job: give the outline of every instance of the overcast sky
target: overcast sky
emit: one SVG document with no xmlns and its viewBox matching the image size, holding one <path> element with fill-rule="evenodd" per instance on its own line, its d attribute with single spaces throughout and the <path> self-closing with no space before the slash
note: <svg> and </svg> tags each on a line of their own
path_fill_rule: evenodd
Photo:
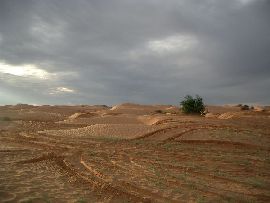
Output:
<svg viewBox="0 0 270 203">
<path fill-rule="evenodd" d="M 111 105 L 124 102 L 178 104 L 186 94 L 198 94 L 204 98 L 206 103 L 212 104 L 253 103 L 270 104 L 270 0 L 0 0 L 0 104 L 28 103 L 33 104 L 106 104 Z"/>
</svg>

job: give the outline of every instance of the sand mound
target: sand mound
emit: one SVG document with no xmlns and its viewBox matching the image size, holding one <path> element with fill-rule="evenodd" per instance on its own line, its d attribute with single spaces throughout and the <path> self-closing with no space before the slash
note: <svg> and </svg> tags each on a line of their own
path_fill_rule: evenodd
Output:
<svg viewBox="0 0 270 203">
<path fill-rule="evenodd" d="M 87 118 L 92 117 L 97 115 L 94 113 L 87 112 L 85 113 L 78 112 L 76 113 L 75 113 L 68 117 L 68 119 L 73 120 L 74 119 L 83 118 Z"/>
<path fill-rule="evenodd" d="M 121 105 L 115 105 L 117 106 L 113 106 L 110 110 L 114 111 L 115 110 L 119 109 L 120 107 L 119 106 Z"/>
<path fill-rule="evenodd" d="M 181 110 L 177 107 L 175 106 L 172 106 L 165 108 L 165 112 L 175 114 L 175 113 L 179 113 L 180 111 Z"/>
<path fill-rule="evenodd" d="M 267 110 L 264 108 L 265 107 L 260 106 L 255 106 L 253 110 L 254 111 L 259 112 L 263 112 Z"/>
<path fill-rule="evenodd" d="M 131 103 L 125 103 L 117 105 L 116 105 L 111 108 L 110 110 L 114 111 L 112 110 L 124 109 L 128 109 L 133 108 L 131 109 L 138 108 L 142 108 L 143 106 L 143 105 Z"/>
<path fill-rule="evenodd" d="M 144 115 L 146 116 L 138 116 L 138 120 L 145 124 L 146 125 L 152 125 L 157 124 L 155 123 L 162 121 L 160 120 L 164 120 L 164 118 L 152 116 Z"/>
<path fill-rule="evenodd" d="M 97 124 L 89 126 L 82 128 L 66 130 L 48 130 L 38 132 L 57 136 L 76 136 L 74 137 L 81 136 L 105 137 L 127 138 L 134 138 L 153 131 L 158 129 L 158 127 L 156 126 L 148 126 L 141 124 Z"/>
<path fill-rule="evenodd" d="M 218 116 L 219 119 L 229 119 L 233 118 L 237 116 L 236 112 L 228 112 L 224 113 Z"/>
<path fill-rule="evenodd" d="M 127 103 L 125 103 L 123 104 L 117 105 L 111 108 L 110 110 L 113 111 L 120 113 L 127 114 L 134 114 L 141 115 L 148 114 L 154 112 L 157 108 L 158 107 L 143 105 Z"/>
<path fill-rule="evenodd" d="M 68 117 L 68 119 L 72 119 L 70 120 L 78 118 L 82 113 L 76 113 L 72 114 L 72 115 Z"/>
<path fill-rule="evenodd" d="M 164 109 L 169 111 L 172 110 L 178 111 L 179 109 L 179 108 L 175 106 L 171 106 L 166 108 Z"/>
</svg>

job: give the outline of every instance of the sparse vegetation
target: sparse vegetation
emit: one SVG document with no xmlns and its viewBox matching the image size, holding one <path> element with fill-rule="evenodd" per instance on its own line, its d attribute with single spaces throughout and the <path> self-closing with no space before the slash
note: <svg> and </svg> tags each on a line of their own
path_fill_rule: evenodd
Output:
<svg viewBox="0 0 270 203">
<path fill-rule="evenodd" d="M 195 98 L 191 97 L 193 96 L 187 95 L 184 100 L 180 102 L 182 112 L 187 113 L 202 114 L 200 115 L 204 114 L 205 106 L 203 102 L 203 99 L 198 95 L 197 94 Z"/>
<path fill-rule="evenodd" d="M 239 104 L 237 105 L 236 106 L 236 107 L 240 107 L 241 110 L 251 110 L 249 109 L 253 110 L 255 108 L 253 106 L 249 107 L 248 105 L 244 104 Z"/>
<path fill-rule="evenodd" d="M 161 110 L 155 110 L 155 113 L 163 113 L 163 111 Z"/>
<path fill-rule="evenodd" d="M 249 106 L 247 105 L 242 105 L 241 108 L 241 110 L 249 110 Z"/>
</svg>

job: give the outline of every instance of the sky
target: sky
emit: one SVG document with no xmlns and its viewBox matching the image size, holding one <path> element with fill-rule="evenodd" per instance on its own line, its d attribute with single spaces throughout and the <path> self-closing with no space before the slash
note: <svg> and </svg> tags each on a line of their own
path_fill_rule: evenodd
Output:
<svg viewBox="0 0 270 203">
<path fill-rule="evenodd" d="M 194 95 L 199 94 L 207 104 L 236 104 L 241 103 L 270 104 L 270 0 L 106 0 L 0 0 L 0 105 L 21 103 L 36 104 L 100 104 L 113 105 L 118 103 L 129 102 L 147 104 L 179 104 L 186 94 Z"/>
</svg>

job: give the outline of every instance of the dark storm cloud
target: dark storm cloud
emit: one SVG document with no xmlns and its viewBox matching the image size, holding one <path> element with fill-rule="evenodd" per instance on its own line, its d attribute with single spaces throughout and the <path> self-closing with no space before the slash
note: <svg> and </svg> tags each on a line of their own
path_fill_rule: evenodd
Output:
<svg viewBox="0 0 270 203">
<path fill-rule="evenodd" d="M 1 0 L 0 6 L 0 97 L 7 96 L 0 103 L 16 103 L 20 102 L 37 103 L 102 103 L 109 104 L 128 101 L 146 103 L 176 103 L 186 94 L 200 94 L 210 103 L 227 103 L 252 102 L 269 103 L 268 87 L 270 87 L 270 59 L 269 55 L 270 51 L 270 2 L 266 0 L 233 0 L 215 1 L 177 0 L 165 1 L 157 0 L 141 1 L 116 0 L 112 1 L 94 0 L 65 1 L 47 0 Z M 9 71 L 1 72 L 1 63 L 16 67 L 31 64 L 37 68 L 45 71 L 49 79 L 40 79 L 38 73 L 34 73 L 22 76 Z"/>
</svg>

